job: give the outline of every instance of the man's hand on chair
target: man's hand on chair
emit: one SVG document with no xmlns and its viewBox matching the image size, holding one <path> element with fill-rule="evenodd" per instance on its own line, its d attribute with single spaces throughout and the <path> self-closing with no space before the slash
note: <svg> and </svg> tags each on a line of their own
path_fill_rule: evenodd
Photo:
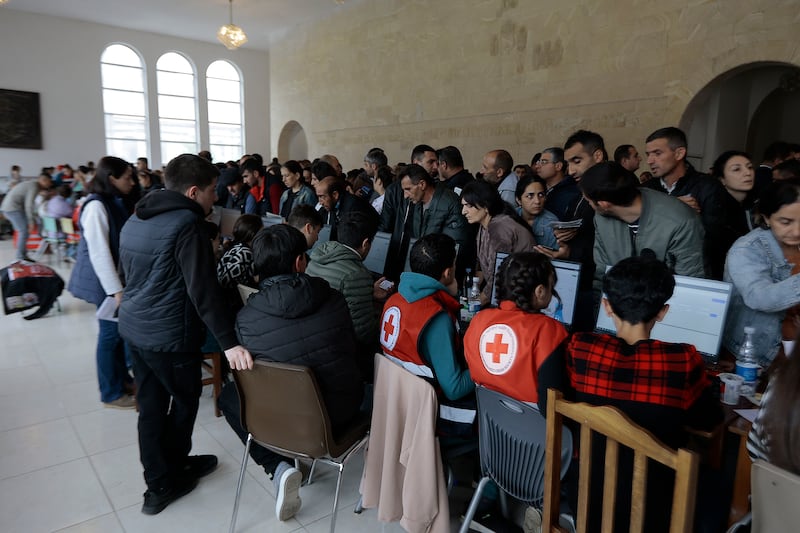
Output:
<svg viewBox="0 0 800 533">
<path fill-rule="evenodd" d="M 229 349 L 224 352 L 231 369 L 237 370 L 252 369 L 253 367 L 253 359 L 249 351 L 240 344 Z"/>
</svg>

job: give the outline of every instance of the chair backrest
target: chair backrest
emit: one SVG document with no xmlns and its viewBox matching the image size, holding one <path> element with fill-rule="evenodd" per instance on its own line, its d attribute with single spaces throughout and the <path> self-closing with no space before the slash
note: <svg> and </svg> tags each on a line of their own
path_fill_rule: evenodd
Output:
<svg viewBox="0 0 800 533">
<path fill-rule="evenodd" d="M 316 380 L 310 368 L 255 359 L 253 370 L 232 371 L 239 394 L 242 425 L 258 443 L 278 453 L 291 456 L 322 457 L 329 454 L 329 446 L 333 442 L 330 421 Z"/>
<path fill-rule="evenodd" d="M 501 393 L 478 385 L 476 389 L 478 406 L 480 458 L 482 471 L 493 479 L 503 491 L 526 503 L 541 508 L 544 496 L 544 480 L 546 433 L 546 422 L 544 416 L 532 406 L 509 397 Z M 572 448 L 572 440 L 570 431 L 566 431 L 562 434 L 561 477 L 565 474 L 571 460 Z"/>
<path fill-rule="evenodd" d="M 57 220 L 59 224 L 62 232 L 68 235 L 72 235 L 76 234 L 72 218 L 64 217 Z"/>
<path fill-rule="evenodd" d="M 258 292 L 258 290 L 240 283 L 236 285 L 243 304 L 247 304 L 247 300 L 251 294 Z"/>
<path fill-rule="evenodd" d="M 796 530 L 800 521 L 800 476 L 792 473 L 762 460 L 755 460 L 752 466 L 751 481 L 752 507 L 752 533 L 760 533 Z"/>
<path fill-rule="evenodd" d="M 44 237 L 56 238 L 59 232 L 58 222 L 55 218 L 51 217 L 44 216 L 42 219 L 43 233 L 42 231 Z"/>
<path fill-rule="evenodd" d="M 616 493 L 619 444 L 634 451 L 630 532 L 643 532 L 648 459 L 654 460 L 675 471 L 670 533 L 679 533 L 692 530 L 699 459 L 696 454 L 685 449 L 674 450 L 661 443 L 650 433 L 634 423 L 615 408 L 607 406 L 594 406 L 566 401 L 560 392 L 550 389 L 548 393 L 547 414 L 547 452 L 545 479 L 545 499 L 542 531 L 549 532 L 559 531 L 560 478 L 556 474 L 560 469 L 560 455 L 563 416 L 580 424 L 580 465 L 578 505 L 576 523 L 579 532 L 586 532 L 588 515 L 593 431 L 606 437 L 605 467 L 603 485 L 602 531 L 612 531 Z"/>
</svg>

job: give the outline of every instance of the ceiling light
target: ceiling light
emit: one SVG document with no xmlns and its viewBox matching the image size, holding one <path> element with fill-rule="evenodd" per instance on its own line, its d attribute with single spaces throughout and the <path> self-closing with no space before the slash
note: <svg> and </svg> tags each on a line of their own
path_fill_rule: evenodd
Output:
<svg viewBox="0 0 800 533">
<path fill-rule="evenodd" d="M 218 40 L 229 50 L 235 50 L 247 42 L 247 37 L 243 29 L 233 24 L 233 11 L 232 4 L 233 0 L 229 0 L 229 23 L 220 27 L 217 33 Z"/>
</svg>

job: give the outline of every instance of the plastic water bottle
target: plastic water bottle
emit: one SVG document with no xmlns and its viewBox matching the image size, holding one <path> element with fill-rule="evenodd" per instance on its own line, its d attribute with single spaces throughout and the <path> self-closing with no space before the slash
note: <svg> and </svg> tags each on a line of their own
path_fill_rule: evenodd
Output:
<svg viewBox="0 0 800 533">
<path fill-rule="evenodd" d="M 755 352 L 753 341 L 753 336 L 755 332 L 755 328 L 748 326 L 744 328 L 744 339 L 740 348 L 736 363 L 736 374 L 743 377 L 744 381 L 741 387 L 741 395 L 748 396 L 753 394 L 755 390 L 755 386 L 760 368 Z"/>
<path fill-rule="evenodd" d="M 472 277 L 472 285 L 469 291 L 468 300 L 468 307 L 470 315 L 472 316 L 480 310 L 481 304 L 480 298 L 479 279 L 478 277 Z"/>
<path fill-rule="evenodd" d="M 471 285 L 472 275 L 472 268 L 465 268 L 465 274 L 464 281 L 462 285 L 462 294 L 464 298 L 469 299 L 469 293 Z"/>
</svg>

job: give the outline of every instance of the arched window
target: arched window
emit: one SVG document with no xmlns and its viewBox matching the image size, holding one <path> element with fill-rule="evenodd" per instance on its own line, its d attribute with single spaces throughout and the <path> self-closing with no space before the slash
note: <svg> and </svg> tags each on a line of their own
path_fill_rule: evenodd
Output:
<svg viewBox="0 0 800 533">
<path fill-rule="evenodd" d="M 107 154 L 119 157 L 129 161 L 134 161 L 139 157 L 147 157 L 149 153 L 146 100 L 145 95 L 145 74 L 142 60 L 138 53 L 128 46 L 120 44 L 111 44 L 101 54 L 101 77 Z"/>
<path fill-rule="evenodd" d="M 162 55 L 156 62 L 160 137 L 162 162 L 166 164 L 174 157 L 183 153 L 198 153 L 198 143 L 197 114 L 195 76 L 193 67 L 183 55 L 175 52 L 169 52 Z"/>
<path fill-rule="evenodd" d="M 219 60 L 209 65 L 206 74 L 210 149 L 216 161 L 238 160 L 244 152 L 244 140 L 243 129 L 241 77 L 236 68 L 229 61 Z"/>
</svg>

